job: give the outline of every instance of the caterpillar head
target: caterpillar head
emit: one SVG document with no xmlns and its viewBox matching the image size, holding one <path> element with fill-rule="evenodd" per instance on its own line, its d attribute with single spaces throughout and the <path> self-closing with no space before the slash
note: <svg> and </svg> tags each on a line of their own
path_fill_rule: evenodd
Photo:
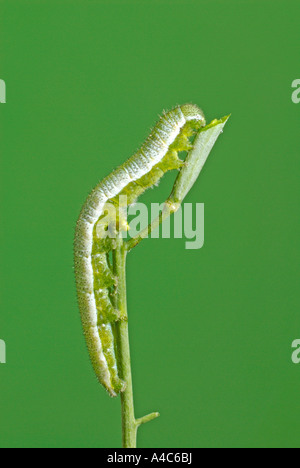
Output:
<svg viewBox="0 0 300 468">
<path fill-rule="evenodd" d="M 197 105 L 191 104 L 185 104 L 180 107 L 182 112 L 184 116 L 187 121 L 194 120 L 198 121 L 200 125 L 198 126 L 205 126 L 206 122 L 205 117 L 203 112 Z"/>
</svg>

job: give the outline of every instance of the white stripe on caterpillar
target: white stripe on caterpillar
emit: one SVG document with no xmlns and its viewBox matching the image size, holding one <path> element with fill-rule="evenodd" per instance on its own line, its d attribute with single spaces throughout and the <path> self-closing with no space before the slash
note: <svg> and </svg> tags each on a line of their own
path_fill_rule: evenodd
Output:
<svg viewBox="0 0 300 468">
<path fill-rule="evenodd" d="M 115 308 L 111 300 L 110 293 L 115 286 L 116 282 L 108 260 L 108 254 L 113 248 L 113 239 L 105 243 L 97 238 L 97 232 L 96 227 L 104 214 L 106 204 L 112 200 L 118 205 L 118 197 L 123 194 L 127 196 L 129 204 L 133 203 L 146 189 L 156 184 L 166 171 L 179 168 L 183 165 L 178 156 L 178 152 L 190 149 L 189 137 L 199 128 L 205 125 L 205 119 L 203 113 L 197 106 L 190 104 L 179 106 L 163 115 L 139 151 L 122 165 L 107 177 L 92 191 L 82 209 L 76 228 L 74 248 L 77 291 L 79 305 L 84 331 L 91 360 L 98 379 L 111 396 L 116 396 L 119 392 L 124 390 L 124 384 L 118 376 L 113 329 L 115 321 L 124 319 Z"/>
</svg>

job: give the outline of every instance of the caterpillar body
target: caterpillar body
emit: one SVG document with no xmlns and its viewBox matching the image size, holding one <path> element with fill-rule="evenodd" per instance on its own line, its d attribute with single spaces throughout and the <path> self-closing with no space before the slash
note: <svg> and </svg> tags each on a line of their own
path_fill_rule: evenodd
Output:
<svg viewBox="0 0 300 468">
<path fill-rule="evenodd" d="M 139 151 L 107 177 L 92 191 L 82 209 L 76 227 L 74 250 L 77 293 L 83 328 L 90 356 L 94 370 L 99 381 L 104 386 L 111 396 L 115 396 L 125 389 L 125 383 L 119 378 L 116 356 L 116 348 L 114 336 L 114 327 L 117 320 L 126 320 L 115 307 L 113 300 L 113 293 L 118 284 L 110 263 L 109 254 L 115 247 L 115 239 L 111 236 L 104 236 L 98 233 L 114 230 L 118 232 L 126 229 L 122 215 L 122 209 L 135 202 L 144 191 L 156 184 L 167 171 L 181 168 L 185 163 L 178 158 L 178 152 L 190 150 L 192 146 L 189 140 L 196 131 L 205 125 L 205 119 L 201 110 L 192 103 L 177 107 L 168 112 L 164 113 Z M 110 220 L 108 207 L 109 203 L 119 208 L 119 218 L 116 226 Z M 120 206 L 120 200 L 126 200 L 126 206 Z"/>
</svg>

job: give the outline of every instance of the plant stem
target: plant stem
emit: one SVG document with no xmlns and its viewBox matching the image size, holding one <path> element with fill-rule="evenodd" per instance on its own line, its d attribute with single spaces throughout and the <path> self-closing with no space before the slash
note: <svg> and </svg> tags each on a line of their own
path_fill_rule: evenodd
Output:
<svg viewBox="0 0 300 468">
<path fill-rule="evenodd" d="M 132 380 L 128 326 L 127 313 L 126 280 L 126 260 L 127 252 L 121 236 L 117 238 L 117 245 L 114 251 L 114 270 L 118 280 L 118 284 L 116 294 L 116 306 L 122 316 L 127 318 L 116 323 L 115 328 L 117 353 L 118 369 L 120 377 L 126 384 L 126 389 L 121 394 L 122 437 L 122 444 L 123 448 L 136 448 L 136 444 L 137 430 L 140 425 L 149 421 L 159 416 L 159 413 L 153 413 L 137 420 L 135 419 Z"/>
<path fill-rule="evenodd" d="M 125 391 L 121 393 L 122 434 L 122 444 L 124 448 L 136 448 L 136 426 L 134 412 L 132 381 L 129 343 L 128 326 L 128 320 L 120 320 L 116 325 L 116 338 L 120 379 L 126 382 L 126 387 Z M 123 247 L 122 238 L 117 238 L 117 247 L 114 253 L 114 269 L 118 282 L 116 298 L 116 307 L 120 312 L 122 316 L 127 318 L 126 280 L 126 252 Z"/>
</svg>

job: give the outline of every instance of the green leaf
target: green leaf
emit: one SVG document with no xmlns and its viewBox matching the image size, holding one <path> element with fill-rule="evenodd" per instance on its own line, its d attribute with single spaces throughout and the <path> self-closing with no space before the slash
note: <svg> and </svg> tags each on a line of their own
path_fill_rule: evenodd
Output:
<svg viewBox="0 0 300 468">
<path fill-rule="evenodd" d="M 197 135 L 193 144 L 193 148 L 186 157 L 185 164 L 181 170 L 175 182 L 170 199 L 177 203 L 181 203 L 196 181 L 213 147 L 220 134 L 221 134 L 230 116 L 227 116 L 219 120 L 214 120 L 208 125 L 200 130 Z"/>
</svg>

